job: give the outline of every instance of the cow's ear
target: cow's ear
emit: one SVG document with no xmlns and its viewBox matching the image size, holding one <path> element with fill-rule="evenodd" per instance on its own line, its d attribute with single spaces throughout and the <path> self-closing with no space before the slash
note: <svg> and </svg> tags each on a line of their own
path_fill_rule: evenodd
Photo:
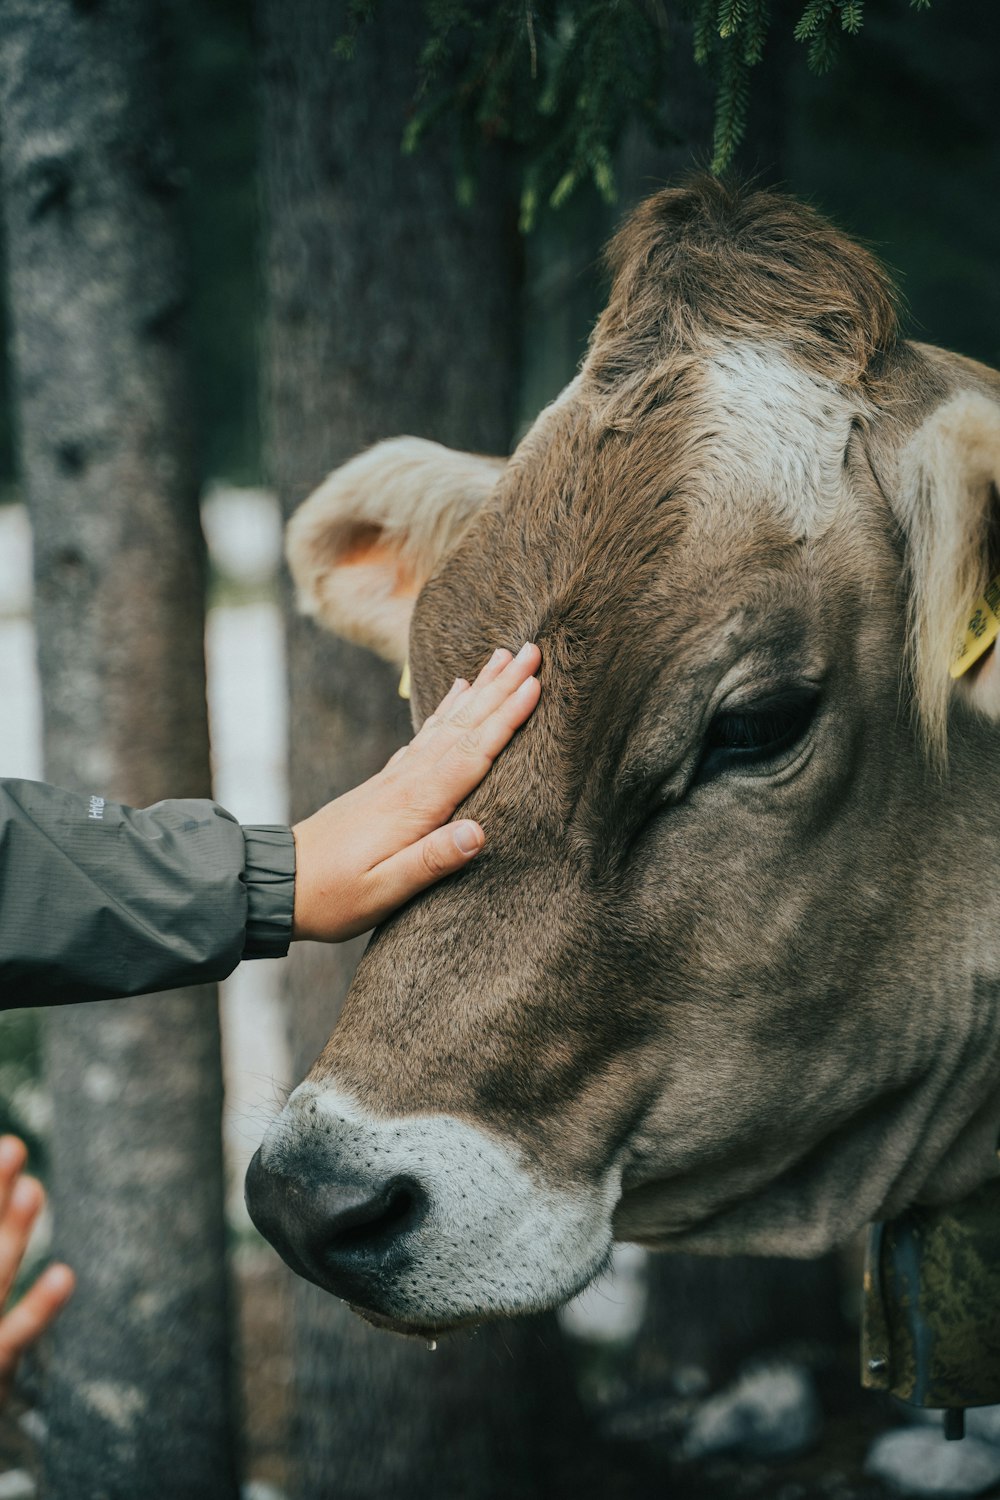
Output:
<svg viewBox="0 0 1000 1500">
<path fill-rule="evenodd" d="M 436 566 L 455 546 L 493 490 L 506 461 L 454 451 L 423 439 L 403 437 L 380 443 L 333 472 L 293 515 L 286 531 L 286 552 L 301 610 L 318 618 L 330 630 L 365 645 L 400 665 L 406 660 L 409 625 L 416 597 Z"/>
<path fill-rule="evenodd" d="M 932 750 L 939 759 L 945 751 L 949 706 L 956 694 L 979 713 L 1000 720 L 1000 644 L 991 646 L 1000 610 L 1000 593 L 994 583 L 1000 571 L 1000 403 L 985 394 L 965 391 L 952 396 L 936 408 L 915 433 L 903 451 L 900 476 L 910 569 L 910 626 L 913 669 L 918 704 Z"/>
</svg>

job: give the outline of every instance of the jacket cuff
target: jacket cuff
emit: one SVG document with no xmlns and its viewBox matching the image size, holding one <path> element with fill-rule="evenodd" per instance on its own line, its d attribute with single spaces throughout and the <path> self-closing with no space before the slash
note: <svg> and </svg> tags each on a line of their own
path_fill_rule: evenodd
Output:
<svg viewBox="0 0 1000 1500">
<path fill-rule="evenodd" d="M 291 829 L 284 825 L 243 826 L 245 846 L 245 864 L 243 877 L 248 897 L 246 930 L 242 958 L 277 958 L 287 955 L 292 933 L 295 880 L 295 846 Z"/>
</svg>

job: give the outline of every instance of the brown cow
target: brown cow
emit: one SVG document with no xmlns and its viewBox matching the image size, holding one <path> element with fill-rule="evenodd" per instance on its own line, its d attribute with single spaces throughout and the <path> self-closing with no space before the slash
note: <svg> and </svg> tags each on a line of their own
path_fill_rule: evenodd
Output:
<svg viewBox="0 0 1000 1500">
<path fill-rule="evenodd" d="M 949 675 L 956 633 L 1000 563 L 1000 376 L 964 359 L 899 338 L 892 288 L 876 260 L 803 205 L 700 180 L 646 201 L 611 245 L 612 292 L 579 375 L 503 464 L 408 437 L 379 445 L 331 476 L 292 520 L 288 552 L 306 610 L 402 663 L 409 645 L 418 722 L 457 674 L 472 676 L 493 644 L 537 640 L 544 651 L 542 704 L 462 811 L 485 826 L 489 846 L 469 871 L 418 899 L 375 933 L 331 1042 L 267 1135 L 247 1179 L 250 1212 L 292 1267 L 388 1326 L 419 1332 L 553 1305 L 573 1295 L 603 1266 L 614 1238 L 685 1250 L 813 1255 L 913 1201 L 951 1201 L 998 1173 L 1000 1033 L 999 758 L 1000 675 L 992 652 L 955 683 Z"/>
</svg>

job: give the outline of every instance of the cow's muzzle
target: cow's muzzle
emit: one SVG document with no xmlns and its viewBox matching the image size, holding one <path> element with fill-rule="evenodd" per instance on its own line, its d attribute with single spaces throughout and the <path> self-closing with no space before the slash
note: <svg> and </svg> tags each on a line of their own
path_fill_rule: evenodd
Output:
<svg viewBox="0 0 1000 1500">
<path fill-rule="evenodd" d="M 251 1218 L 294 1271 L 349 1302 L 370 1321 L 402 1331 L 431 1334 L 468 1323 L 551 1306 L 578 1291 L 602 1266 L 611 1241 L 611 1213 L 620 1191 L 620 1171 L 612 1169 L 591 1186 L 552 1186 L 532 1173 L 513 1145 L 483 1128 L 449 1115 L 376 1116 L 331 1086 L 308 1081 L 296 1089 L 250 1164 L 245 1195 Z"/>
</svg>

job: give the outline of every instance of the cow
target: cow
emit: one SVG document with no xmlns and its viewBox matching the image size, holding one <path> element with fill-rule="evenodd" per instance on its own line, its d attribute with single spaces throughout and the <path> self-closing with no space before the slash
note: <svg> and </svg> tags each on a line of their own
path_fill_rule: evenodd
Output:
<svg viewBox="0 0 1000 1500">
<path fill-rule="evenodd" d="M 813 1257 L 913 1203 L 956 1201 L 1000 1173 L 1000 816 L 1000 675 L 994 651 L 974 645 L 954 676 L 955 641 L 1000 566 L 1000 376 L 971 360 L 902 338 L 893 283 L 873 255 L 793 198 L 700 179 L 654 194 L 627 221 L 609 248 L 610 294 L 576 378 L 538 418 L 509 460 L 455 452 L 411 436 L 381 443 L 334 472 L 293 516 L 287 548 L 302 607 L 326 626 L 410 667 L 417 724 L 457 676 L 472 677 L 495 643 L 541 645 L 543 694 L 537 711 L 461 810 L 487 830 L 487 848 L 468 870 L 415 900 L 373 934 L 329 1044 L 267 1132 L 247 1178 L 251 1216 L 294 1270 L 346 1300 L 373 1324 L 420 1336 L 564 1303 L 600 1272 L 616 1239 L 664 1250 Z"/>
</svg>

